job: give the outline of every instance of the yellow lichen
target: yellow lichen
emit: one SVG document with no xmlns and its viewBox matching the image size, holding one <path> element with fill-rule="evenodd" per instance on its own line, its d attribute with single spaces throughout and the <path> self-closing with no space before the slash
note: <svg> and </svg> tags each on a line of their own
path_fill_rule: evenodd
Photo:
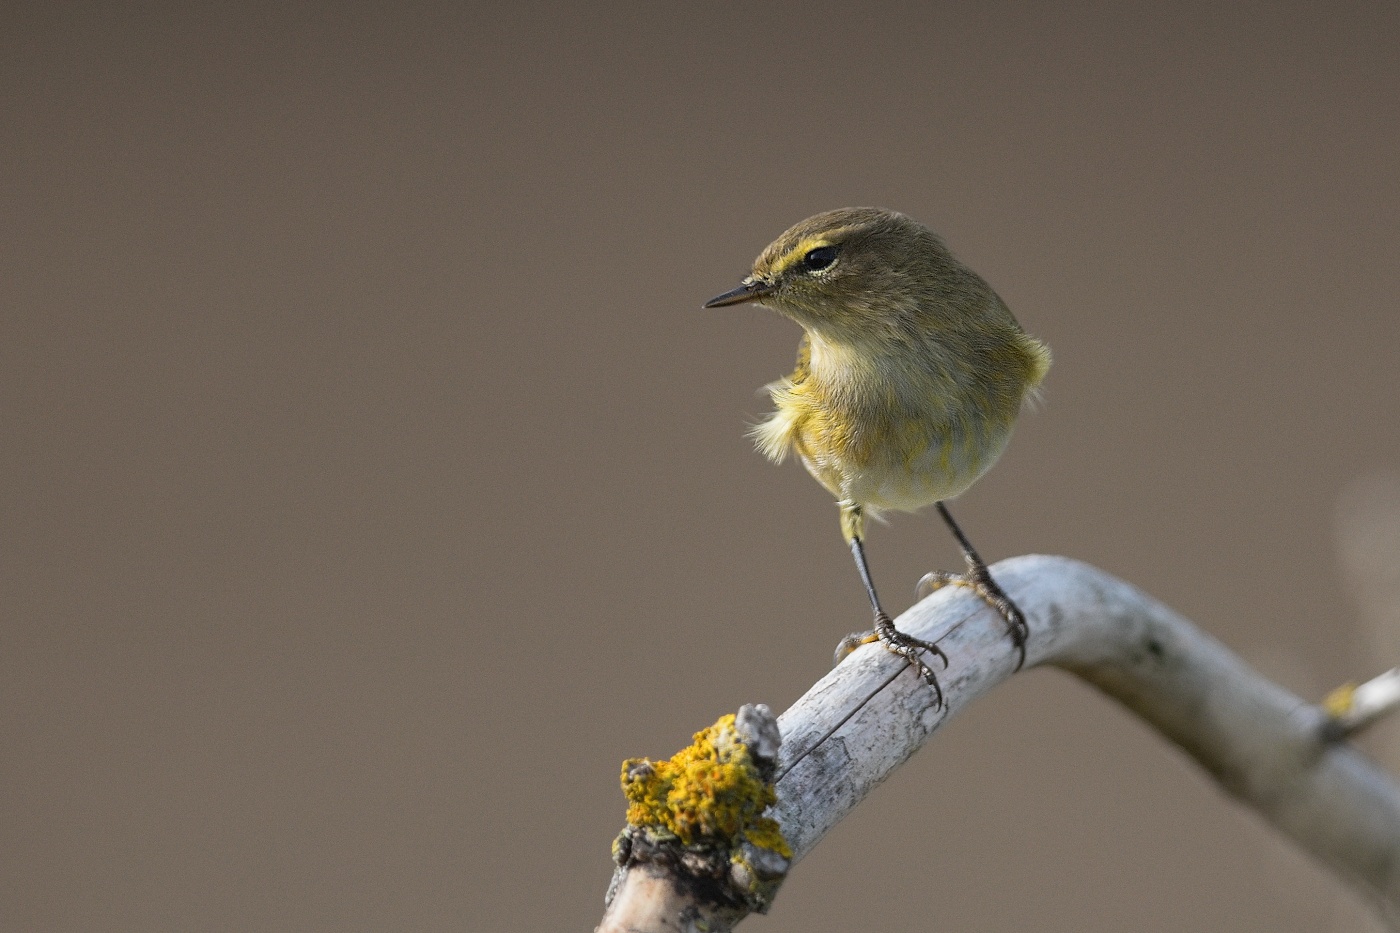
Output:
<svg viewBox="0 0 1400 933">
<path fill-rule="evenodd" d="M 622 787 L 629 802 L 627 823 L 676 836 L 685 845 L 710 844 L 734 849 L 744 840 L 790 859 L 792 853 L 775 820 L 761 816 L 764 810 L 777 801 L 773 785 L 763 779 L 753 761 L 748 747 L 735 732 L 732 713 L 694 735 L 694 742 L 667 761 L 653 762 L 643 759 L 628 759 L 622 766 Z"/>
<path fill-rule="evenodd" d="M 1350 712 L 1354 702 L 1357 685 L 1353 683 L 1346 683 L 1334 690 L 1323 699 L 1321 705 L 1325 712 L 1333 718 L 1338 718 Z"/>
</svg>

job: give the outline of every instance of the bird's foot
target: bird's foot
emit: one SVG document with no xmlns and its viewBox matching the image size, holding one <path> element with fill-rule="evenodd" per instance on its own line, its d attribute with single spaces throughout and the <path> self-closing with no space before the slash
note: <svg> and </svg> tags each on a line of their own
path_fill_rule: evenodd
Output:
<svg viewBox="0 0 1400 933">
<path fill-rule="evenodd" d="M 1020 670 L 1026 660 L 1026 646 L 1029 630 L 1024 614 L 993 579 L 985 565 L 969 562 L 968 571 L 963 574 L 935 570 L 924 575 L 917 584 L 916 595 L 919 600 L 948 585 L 964 586 L 972 590 L 985 602 L 998 612 L 1008 624 L 1013 642 L 1018 652 L 1018 659 L 1016 670 Z"/>
<path fill-rule="evenodd" d="M 859 646 L 877 641 L 881 642 L 889 651 L 906 659 L 916 671 L 935 692 L 937 706 L 942 707 L 943 694 L 934 671 L 922 658 L 920 653 L 925 650 L 942 660 L 945 670 L 948 665 L 948 657 L 936 644 L 919 639 L 899 631 L 885 612 L 877 611 L 874 617 L 874 629 L 852 633 L 843 638 L 836 649 L 834 662 L 838 664 Z"/>
</svg>

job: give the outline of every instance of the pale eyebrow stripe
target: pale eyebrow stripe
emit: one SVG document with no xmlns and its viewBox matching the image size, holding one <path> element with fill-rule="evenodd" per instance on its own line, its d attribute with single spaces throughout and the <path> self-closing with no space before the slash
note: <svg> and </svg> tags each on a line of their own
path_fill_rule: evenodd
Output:
<svg viewBox="0 0 1400 933">
<path fill-rule="evenodd" d="M 837 245 L 833 242 L 855 228 L 846 226 L 818 234 L 813 234 L 800 239 L 797 244 L 782 255 L 774 263 L 772 269 L 772 275 L 779 275 L 803 258 L 811 250 L 825 246 Z"/>
</svg>

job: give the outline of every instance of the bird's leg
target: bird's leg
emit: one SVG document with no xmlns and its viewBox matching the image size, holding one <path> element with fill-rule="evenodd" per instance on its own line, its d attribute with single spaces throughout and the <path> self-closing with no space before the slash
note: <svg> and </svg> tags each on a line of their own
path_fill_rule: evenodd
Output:
<svg viewBox="0 0 1400 933">
<path fill-rule="evenodd" d="M 883 610 L 876 592 L 863 547 L 863 517 L 859 505 L 844 500 L 840 505 L 842 510 L 842 527 L 850 543 L 850 547 L 874 614 L 874 627 L 870 630 L 852 633 L 843 638 L 835 651 L 835 663 L 839 664 L 846 656 L 863 644 L 879 641 L 891 652 L 905 658 L 935 691 L 937 706 L 942 706 L 943 694 L 934 672 L 922 658 L 919 652 L 927 651 L 939 657 L 946 669 L 948 662 L 947 656 L 936 644 L 921 640 L 897 630 L 890 616 Z"/>
<path fill-rule="evenodd" d="M 936 507 L 960 545 L 967 567 L 967 573 L 957 574 L 946 571 L 933 571 L 922 577 L 917 586 L 917 597 L 921 599 L 946 585 L 961 585 L 971 589 L 1002 616 L 1009 625 L 1011 637 L 1019 655 L 1016 670 L 1023 666 L 1026 656 L 1026 645 L 1029 629 L 1023 613 L 992 578 L 988 569 L 943 502 L 937 502 Z"/>
</svg>

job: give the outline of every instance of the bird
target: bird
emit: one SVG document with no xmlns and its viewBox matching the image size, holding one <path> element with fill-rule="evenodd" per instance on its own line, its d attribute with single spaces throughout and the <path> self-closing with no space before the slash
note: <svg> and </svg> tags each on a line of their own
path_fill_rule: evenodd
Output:
<svg viewBox="0 0 1400 933">
<path fill-rule="evenodd" d="M 706 309 L 756 302 L 790 319 L 802 327 L 796 367 L 790 375 L 766 386 L 776 409 L 750 430 L 758 451 L 776 463 L 795 453 L 807 470 L 837 501 L 841 529 L 873 611 L 873 628 L 845 636 L 836 649 L 836 664 L 861 645 L 877 641 L 909 662 L 934 690 L 941 707 L 944 693 L 923 652 L 947 665 L 947 655 L 936 645 L 899 631 L 878 598 L 865 551 L 866 519 L 888 511 L 913 512 L 932 504 L 955 537 L 966 564 L 966 572 L 932 571 L 919 582 L 920 596 L 950 584 L 969 587 L 1005 619 L 1022 667 L 1029 630 L 1023 613 L 998 585 L 946 505 L 966 490 L 994 464 L 1006 447 L 1019 413 L 1037 398 L 1052 360 L 1048 346 L 1025 332 L 1009 309 L 984 279 L 956 258 L 934 231 L 902 213 L 881 208 L 855 207 L 821 212 L 790 227 L 762 251 L 739 286 L 704 303 Z"/>
</svg>

